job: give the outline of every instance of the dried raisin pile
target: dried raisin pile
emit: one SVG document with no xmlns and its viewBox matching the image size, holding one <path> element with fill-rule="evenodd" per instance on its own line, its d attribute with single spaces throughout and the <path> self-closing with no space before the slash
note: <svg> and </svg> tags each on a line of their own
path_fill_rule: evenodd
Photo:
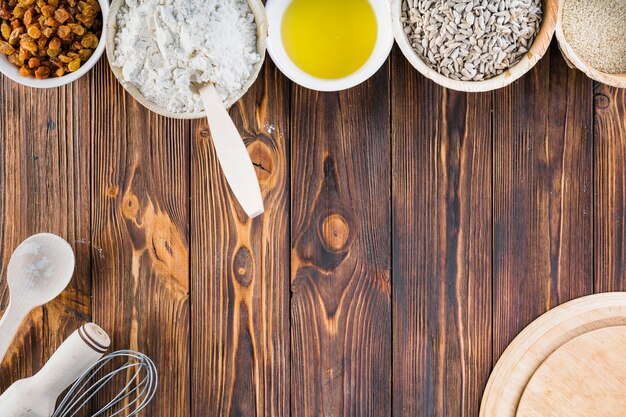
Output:
<svg viewBox="0 0 626 417">
<path fill-rule="evenodd" d="M 45 79 L 51 77 L 59 77 L 77 70 L 90 58 L 98 45 L 102 29 L 102 14 L 97 0 L 0 0 L 0 53 L 7 55 L 9 62 L 19 67 L 19 73 L 23 76 L 34 76 L 39 79 Z"/>
</svg>

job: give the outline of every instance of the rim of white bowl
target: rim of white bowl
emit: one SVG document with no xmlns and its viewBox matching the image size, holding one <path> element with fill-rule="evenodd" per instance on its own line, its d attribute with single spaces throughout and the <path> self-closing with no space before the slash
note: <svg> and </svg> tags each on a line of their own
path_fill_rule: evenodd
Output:
<svg viewBox="0 0 626 417">
<path fill-rule="evenodd" d="M 98 46 L 89 60 L 76 71 L 61 77 L 57 77 L 40 80 L 32 76 L 26 77 L 19 75 L 19 69 L 8 61 L 6 55 L 0 55 L 0 72 L 7 77 L 17 83 L 30 87 L 43 89 L 60 87 L 71 83 L 77 80 L 86 74 L 92 69 L 102 56 L 105 50 L 106 44 L 106 21 L 108 13 L 108 4 L 107 0 L 98 0 L 101 9 L 103 26 Z"/>
<path fill-rule="evenodd" d="M 328 92 L 345 90 L 360 84 L 368 80 L 383 66 L 391 52 L 394 42 L 389 4 L 387 0 L 368 0 L 376 15 L 378 31 L 377 38 L 373 51 L 366 63 L 354 73 L 338 79 L 324 79 L 313 76 L 299 68 L 291 59 L 285 49 L 282 39 L 282 22 L 285 11 L 293 0 L 267 0 L 266 11 L 269 22 L 269 35 L 267 48 L 270 56 L 281 72 L 294 82 L 309 89 Z"/>
</svg>

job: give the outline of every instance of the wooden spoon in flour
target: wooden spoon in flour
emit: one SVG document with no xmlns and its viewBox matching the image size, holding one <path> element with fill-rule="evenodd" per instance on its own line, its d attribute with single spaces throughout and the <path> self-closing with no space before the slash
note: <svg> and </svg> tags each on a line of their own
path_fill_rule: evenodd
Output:
<svg viewBox="0 0 626 417">
<path fill-rule="evenodd" d="M 248 216 L 252 218 L 259 216 L 264 212 L 263 201 L 259 184 L 250 156 L 240 135 L 217 92 L 212 82 L 200 85 L 196 85 L 202 98 L 205 108 L 215 150 L 225 177 L 233 193 Z"/>
</svg>

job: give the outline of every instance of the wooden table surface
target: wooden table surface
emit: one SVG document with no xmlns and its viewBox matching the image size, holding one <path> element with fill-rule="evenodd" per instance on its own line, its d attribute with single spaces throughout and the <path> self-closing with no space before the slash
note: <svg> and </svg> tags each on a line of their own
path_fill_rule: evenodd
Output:
<svg viewBox="0 0 626 417">
<path fill-rule="evenodd" d="M 0 389 L 40 368 L 63 339 L 85 321 L 94 320 L 111 334 L 115 348 L 138 348 L 153 357 L 161 374 L 158 395 L 144 417 L 263 416 L 477 416 L 483 389 L 495 361 L 520 330 L 551 307 L 589 293 L 626 290 L 626 92 L 597 84 L 565 65 L 555 45 L 530 73 L 508 88 L 486 94 L 464 94 L 442 89 L 413 70 L 396 48 L 386 66 L 365 84 L 342 93 L 315 93 L 290 83 L 269 61 L 251 91 L 231 111 L 256 165 L 267 207 L 266 215 L 251 222 L 236 208 L 215 159 L 206 123 L 169 120 L 153 115 L 124 93 L 103 59 L 89 76 L 68 87 L 44 92 L 25 88 L 0 78 L 0 254 L 3 280 L 0 284 L 0 310 L 5 310 L 9 297 L 4 278 L 11 251 L 26 237 L 42 230 L 57 233 L 70 241 L 77 254 L 76 274 L 70 287 L 59 299 L 29 315 L 0 371 Z"/>
</svg>

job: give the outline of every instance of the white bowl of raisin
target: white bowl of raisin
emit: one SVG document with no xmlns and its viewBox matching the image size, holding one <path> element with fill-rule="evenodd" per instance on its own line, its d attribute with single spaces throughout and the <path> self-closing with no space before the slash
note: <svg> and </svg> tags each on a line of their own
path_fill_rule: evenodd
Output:
<svg viewBox="0 0 626 417">
<path fill-rule="evenodd" d="M 12 80 L 24 85 L 36 88 L 53 88 L 71 83 L 86 74 L 102 56 L 106 46 L 104 26 L 108 10 L 108 0 L 0 0 L 0 72 Z"/>
</svg>

